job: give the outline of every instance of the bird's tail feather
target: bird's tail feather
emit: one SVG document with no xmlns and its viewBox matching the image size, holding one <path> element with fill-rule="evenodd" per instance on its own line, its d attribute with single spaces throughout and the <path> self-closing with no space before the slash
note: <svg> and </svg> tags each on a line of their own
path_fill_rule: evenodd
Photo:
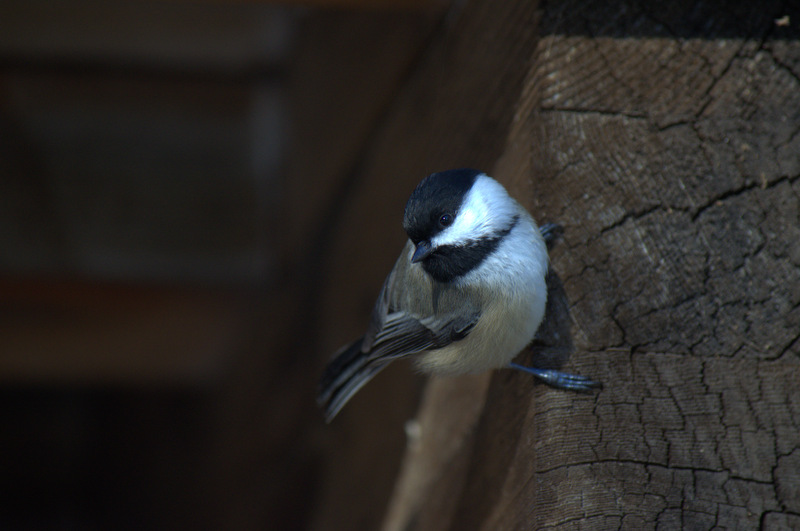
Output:
<svg viewBox="0 0 800 531">
<path fill-rule="evenodd" d="M 368 354 L 361 351 L 363 337 L 338 352 L 326 368 L 321 380 L 317 402 L 323 409 L 326 421 L 330 422 L 356 392 L 389 363 L 369 359 Z"/>
</svg>

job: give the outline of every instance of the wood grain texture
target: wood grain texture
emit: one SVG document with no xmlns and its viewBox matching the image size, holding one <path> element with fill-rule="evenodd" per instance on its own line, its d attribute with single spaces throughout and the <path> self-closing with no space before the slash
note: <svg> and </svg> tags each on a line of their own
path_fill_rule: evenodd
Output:
<svg viewBox="0 0 800 531">
<path fill-rule="evenodd" d="M 565 243 L 552 252 L 553 264 L 563 279 L 571 311 L 576 351 L 567 368 L 603 380 L 606 388 L 596 396 L 580 396 L 547 389 L 520 374 L 495 373 L 468 430 L 455 430 L 459 451 L 437 429 L 452 413 L 441 401 L 425 400 L 420 413 L 420 452 L 409 448 L 397 497 L 414 488 L 404 482 L 419 460 L 430 464 L 416 497 L 424 502 L 390 513 L 386 529 L 707 529 L 798 528 L 797 494 L 800 429 L 800 290 L 800 263 L 796 244 L 800 215 L 798 31 L 773 22 L 788 12 L 798 21 L 795 4 L 737 5 L 676 2 L 662 9 L 634 4 L 574 2 L 545 3 L 525 83 L 520 90 L 504 151 L 495 162 L 495 174 L 528 203 L 536 218 L 565 224 Z M 459 386 L 458 382 L 432 381 L 426 396 L 441 394 L 440 386 Z"/>
</svg>

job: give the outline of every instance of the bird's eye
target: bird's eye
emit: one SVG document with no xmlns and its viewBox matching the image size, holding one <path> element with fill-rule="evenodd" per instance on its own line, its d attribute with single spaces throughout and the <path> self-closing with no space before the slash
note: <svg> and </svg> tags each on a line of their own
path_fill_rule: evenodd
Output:
<svg viewBox="0 0 800 531">
<path fill-rule="evenodd" d="M 439 224 L 444 227 L 450 226 L 453 222 L 453 216 L 450 214 L 443 214 L 439 219 Z"/>
</svg>

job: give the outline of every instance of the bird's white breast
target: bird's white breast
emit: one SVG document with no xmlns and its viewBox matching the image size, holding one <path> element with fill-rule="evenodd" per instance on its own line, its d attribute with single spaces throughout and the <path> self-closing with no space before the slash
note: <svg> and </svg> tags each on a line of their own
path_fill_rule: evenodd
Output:
<svg viewBox="0 0 800 531">
<path fill-rule="evenodd" d="M 423 353 L 418 359 L 418 365 L 423 371 L 441 374 L 456 374 L 482 371 L 504 367 L 526 346 L 531 342 L 544 316 L 547 295 L 545 279 L 548 266 L 548 259 L 546 247 L 538 228 L 525 210 L 519 207 L 520 221 L 501 242 L 497 249 L 482 262 L 480 266 L 457 281 L 461 286 L 470 291 L 470 296 L 480 298 L 482 311 L 480 319 L 467 337 L 444 348 Z"/>
</svg>

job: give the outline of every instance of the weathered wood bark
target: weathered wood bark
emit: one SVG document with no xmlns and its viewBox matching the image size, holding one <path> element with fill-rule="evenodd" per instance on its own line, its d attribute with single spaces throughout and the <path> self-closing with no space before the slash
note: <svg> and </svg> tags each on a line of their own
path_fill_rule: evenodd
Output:
<svg viewBox="0 0 800 531">
<path fill-rule="evenodd" d="M 389 529 L 688 528 L 800 528 L 800 145 L 800 14 L 795 3 L 672 2 L 662 9 L 652 4 L 582 1 L 550 3 L 476 1 L 454 15 L 404 87 L 362 166 L 350 210 L 338 229 L 346 242 L 331 257 L 333 275 L 326 298 L 328 314 L 365 314 L 395 253 L 384 251 L 357 288 L 341 281 L 360 267 L 359 250 L 388 247 L 385 219 L 398 218 L 407 192 L 424 173 L 453 166 L 476 165 L 488 169 L 529 206 L 536 219 L 560 221 L 565 227 L 564 241 L 551 255 L 570 302 L 574 351 L 566 368 L 604 381 L 605 389 L 596 395 L 576 395 L 549 389 L 509 370 L 476 377 L 429 381 L 418 417 L 420 436 L 409 444 L 383 527 Z M 321 498 L 335 524 L 352 529 L 375 511 L 351 495 L 370 484 L 371 463 L 381 452 L 357 454 L 342 445 L 332 459 L 337 463 Z M 398 388 L 376 382 L 346 410 L 342 437 L 357 451 L 369 446 L 371 423 L 392 407 Z M 331 319 L 326 336 L 342 342 Z"/>
</svg>

